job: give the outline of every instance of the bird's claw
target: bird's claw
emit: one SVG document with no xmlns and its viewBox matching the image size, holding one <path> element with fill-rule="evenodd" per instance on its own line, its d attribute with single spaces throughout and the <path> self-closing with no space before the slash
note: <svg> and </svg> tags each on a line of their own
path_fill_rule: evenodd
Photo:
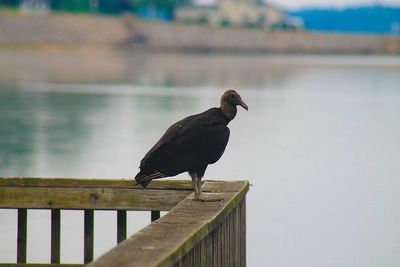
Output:
<svg viewBox="0 0 400 267">
<path fill-rule="evenodd" d="M 199 196 L 195 196 L 193 199 L 193 201 L 210 202 L 216 202 L 223 201 L 224 199 L 224 198 L 217 196 L 212 196 L 208 195 L 208 196 L 203 194 Z"/>
</svg>

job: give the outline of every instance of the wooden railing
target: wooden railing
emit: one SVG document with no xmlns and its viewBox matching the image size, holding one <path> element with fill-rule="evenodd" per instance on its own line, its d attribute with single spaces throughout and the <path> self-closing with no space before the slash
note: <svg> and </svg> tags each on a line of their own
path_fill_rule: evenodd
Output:
<svg viewBox="0 0 400 267">
<path fill-rule="evenodd" d="M 132 180 L 78 179 L 12 178 L 0 178 L 0 209 L 18 209 L 17 252 L 16 263 L 4 263 L 0 266 L 81 266 L 90 263 L 88 266 L 191 266 L 246 266 L 246 238 L 245 196 L 248 189 L 248 181 L 226 182 L 208 181 L 203 184 L 203 192 L 215 195 L 225 200 L 217 202 L 203 202 L 193 201 L 191 182 L 174 180 L 154 181 L 145 189 L 136 185 Z M 51 262 L 44 264 L 27 264 L 27 209 L 51 209 Z M 84 210 L 84 264 L 60 264 L 60 238 L 61 212 L 64 209 Z M 93 248 L 94 210 L 117 210 L 117 239 L 119 244 L 93 262 Z M 126 210 L 142 210 L 151 212 L 151 224 L 126 240 Z M 166 215 L 160 218 L 160 211 L 169 211 Z"/>
</svg>

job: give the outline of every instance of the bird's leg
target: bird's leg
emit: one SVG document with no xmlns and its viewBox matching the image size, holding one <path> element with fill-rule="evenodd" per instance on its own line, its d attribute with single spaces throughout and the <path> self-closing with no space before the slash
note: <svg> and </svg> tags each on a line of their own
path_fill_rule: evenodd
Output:
<svg viewBox="0 0 400 267">
<path fill-rule="evenodd" d="M 194 200 L 197 200 L 199 197 L 199 190 L 197 180 L 197 174 L 195 173 L 189 173 L 191 177 L 194 190 Z"/>
<path fill-rule="evenodd" d="M 202 193 L 202 190 L 201 185 L 202 187 L 201 178 L 198 178 L 197 174 L 196 173 L 196 178 L 197 178 L 195 182 L 197 189 L 197 196 L 195 191 L 195 196 L 193 200 L 197 201 L 208 202 L 213 202 L 225 200 L 223 198 L 211 195 L 212 194 L 208 194 L 206 195 Z"/>
<path fill-rule="evenodd" d="M 201 178 L 199 180 L 199 177 L 196 181 L 197 185 L 199 198 L 201 199 L 202 195 L 202 190 L 201 185 L 202 187 Z"/>
</svg>

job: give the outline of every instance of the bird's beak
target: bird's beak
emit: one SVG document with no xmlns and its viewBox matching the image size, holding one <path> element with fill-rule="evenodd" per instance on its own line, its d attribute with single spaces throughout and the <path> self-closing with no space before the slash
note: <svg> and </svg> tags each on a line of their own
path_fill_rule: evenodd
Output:
<svg viewBox="0 0 400 267">
<path fill-rule="evenodd" d="M 248 106 L 243 102 L 244 101 L 240 99 L 239 103 L 237 104 L 243 107 L 247 112 L 248 110 Z"/>
</svg>

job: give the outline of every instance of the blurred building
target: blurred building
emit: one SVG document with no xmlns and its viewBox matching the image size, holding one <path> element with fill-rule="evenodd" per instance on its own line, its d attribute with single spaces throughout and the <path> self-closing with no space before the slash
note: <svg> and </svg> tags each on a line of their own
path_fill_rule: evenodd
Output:
<svg viewBox="0 0 400 267">
<path fill-rule="evenodd" d="M 191 5 L 180 7 L 175 10 L 175 17 L 178 22 L 209 24 L 215 26 L 239 26 L 252 27 L 275 28 L 281 27 L 284 28 L 297 28 L 302 27 L 302 23 L 297 20 L 290 19 L 292 18 L 282 10 L 275 6 L 267 3 L 261 0 L 217 0 L 216 4 L 207 6 Z"/>
<path fill-rule="evenodd" d="M 21 12 L 26 13 L 45 14 L 49 13 L 51 9 L 50 6 L 50 4 L 48 0 L 22 0 L 20 4 L 20 6 Z"/>
</svg>

